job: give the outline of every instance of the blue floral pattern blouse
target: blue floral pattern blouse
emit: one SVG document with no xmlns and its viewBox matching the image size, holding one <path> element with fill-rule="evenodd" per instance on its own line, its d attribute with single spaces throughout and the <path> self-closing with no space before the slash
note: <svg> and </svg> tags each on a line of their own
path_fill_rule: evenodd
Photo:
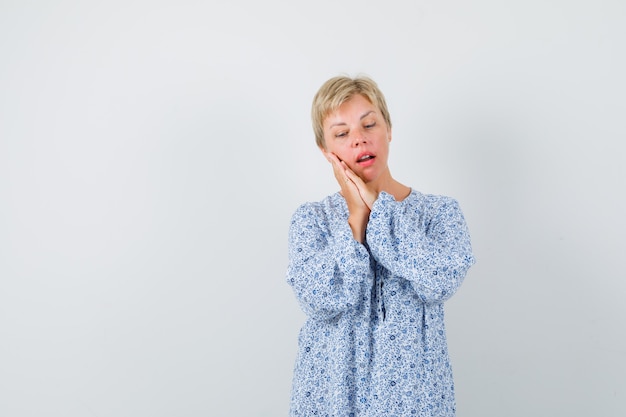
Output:
<svg viewBox="0 0 626 417">
<path fill-rule="evenodd" d="M 399 202 L 383 191 L 372 207 L 364 245 L 356 241 L 348 224 L 348 207 L 343 197 L 338 192 L 319 202 L 302 204 L 293 214 L 289 234 L 289 259 L 287 280 L 307 318 L 299 334 L 297 359 L 295 364 L 290 412 L 290 416 L 352 417 L 455 416 L 454 387 L 445 334 L 443 303 L 458 289 L 469 267 L 474 263 L 468 230 L 458 203 L 449 197 L 422 194 L 412 189 L 408 197 Z"/>
</svg>

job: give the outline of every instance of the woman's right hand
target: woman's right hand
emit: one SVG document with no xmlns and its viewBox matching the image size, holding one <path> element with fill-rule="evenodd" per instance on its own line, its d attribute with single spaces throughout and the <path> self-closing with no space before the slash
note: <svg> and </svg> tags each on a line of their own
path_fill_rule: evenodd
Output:
<svg viewBox="0 0 626 417">
<path fill-rule="evenodd" d="M 334 153 L 324 152 L 326 157 L 332 166 L 335 177 L 341 189 L 341 193 L 346 201 L 349 212 L 349 216 L 348 221 L 353 233 L 354 238 L 362 244 L 365 239 L 365 232 L 369 218 L 370 209 L 363 199 L 357 186 L 354 181 L 350 178 L 350 174 L 356 176 L 345 163 L 338 158 Z"/>
</svg>

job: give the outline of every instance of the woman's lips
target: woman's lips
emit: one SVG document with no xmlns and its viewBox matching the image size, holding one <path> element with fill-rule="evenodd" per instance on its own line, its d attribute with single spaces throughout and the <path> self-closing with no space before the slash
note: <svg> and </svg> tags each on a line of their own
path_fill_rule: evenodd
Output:
<svg viewBox="0 0 626 417">
<path fill-rule="evenodd" d="M 370 153 L 364 153 L 359 155 L 356 161 L 356 163 L 360 166 L 368 166 L 374 163 L 375 157 L 376 156 Z"/>
</svg>

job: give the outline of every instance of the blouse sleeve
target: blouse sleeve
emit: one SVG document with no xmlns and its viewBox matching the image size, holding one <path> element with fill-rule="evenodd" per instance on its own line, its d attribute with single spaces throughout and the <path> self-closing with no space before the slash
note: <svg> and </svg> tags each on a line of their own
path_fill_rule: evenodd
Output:
<svg viewBox="0 0 626 417">
<path fill-rule="evenodd" d="M 292 217 L 289 232 L 289 258 L 287 276 L 287 282 L 291 285 L 303 311 L 311 318 L 322 320 L 330 319 L 353 308 L 362 308 L 361 300 L 367 288 L 367 280 L 371 281 L 369 254 L 364 246 L 355 240 L 347 223 L 337 222 L 338 226 L 331 233 L 327 224 L 322 225 L 324 217 L 321 209 L 310 202 L 299 207 Z"/>
<path fill-rule="evenodd" d="M 411 204 L 404 206 L 387 193 L 381 193 L 373 206 L 367 229 L 366 239 L 373 257 L 393 274 L 407 279 L 423 302 L 428 303 L 443 302 L 453 295 L 461 284 L 469 267 L 475 263 L 471 247 L 469 232 L 458 203 L 453 199 L 446 197 L 438 197 L 425 204 Z"/>
</svg>

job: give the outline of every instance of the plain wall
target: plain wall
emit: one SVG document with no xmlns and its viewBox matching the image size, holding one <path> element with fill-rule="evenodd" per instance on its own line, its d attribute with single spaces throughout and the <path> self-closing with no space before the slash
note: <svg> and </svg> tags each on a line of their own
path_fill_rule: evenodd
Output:
<svg viewBox="0 0 626 417">
<path fill-rule="evenodd" d="M 285 280 L 287 258 L 287 231 L 291 214 L 301 202 L 317 200 L 337 190 L 330 167 L 315 147 L 308 113 L 313 95 L 325 79 L 340 73 L 372 75 L 386 95 L 394 125 L 390 164 L 394 177 L 420 191 L 457 197 L 468 221 L 477 261 L 460 290 L 447 304 L 447 329 L 455 376 L 459 417 L 622 416 L 626 414 L 626 365 L 624 245 L 626 104 L 626 4 L 622 1 L 315 1 L 43 1 L 0 1 L 0 415 L 9 417 L 268 416 L 287 416 L 298 331 L 305 318 Z"/>
</svg>

